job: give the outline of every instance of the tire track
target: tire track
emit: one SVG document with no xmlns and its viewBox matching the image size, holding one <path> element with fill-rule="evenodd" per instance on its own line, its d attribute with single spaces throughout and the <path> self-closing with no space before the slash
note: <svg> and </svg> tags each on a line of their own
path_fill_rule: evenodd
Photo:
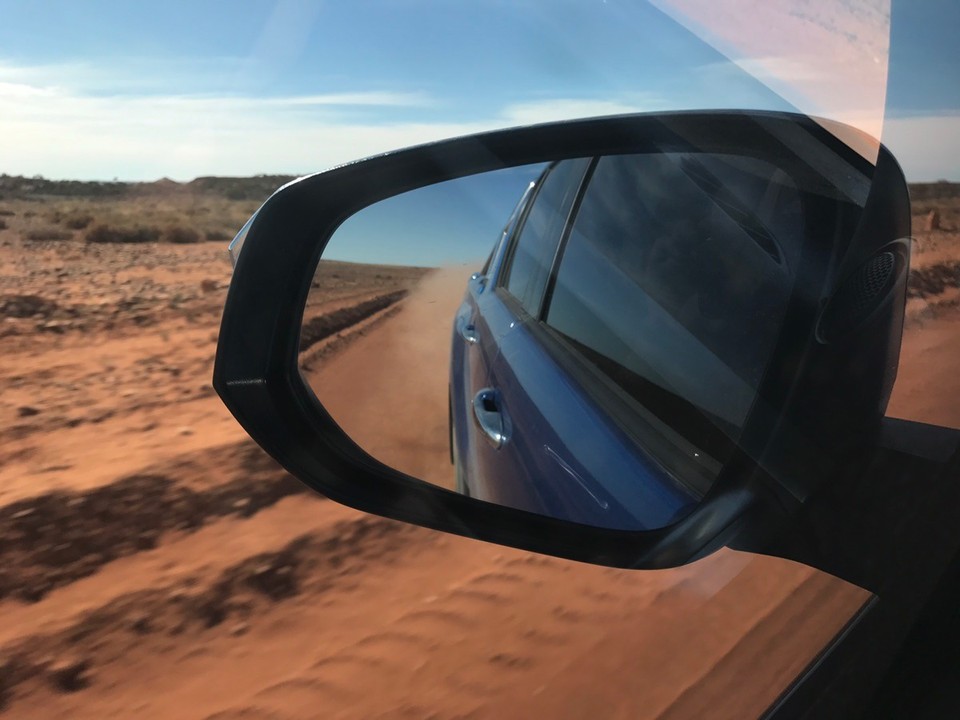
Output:
<svg viewBox="0 0 960 720">
<path fill-rule="evenodd" d="M 371 299 L 349 307 L 343 308 L 306 319 L 301 327 L 300 344 L 300 353 L 304 352 L 317 343 L 389 307 L 407 296 L 408 292 L 404 290 L 398 290 L 388 293 L 379 295 Z"/>
<path fill-rule="evenodd" d="M 912 298 L 917 297 L 924 298 L 941 294 L 948 288 L 960 288 L 960 261 L 951 261 L 938 263 L 925 268 L 915 268 L 911 270 L 908 282 L 907 297 Z"/>
<path fill-rule="evenodd" d="M 416 534 L 412 527 L 381 518 L 361 516 L 354 519 L 340 521 L 323 531 L 301 535 L 275 551 L 256 554 L 225 569 L 202 586 L 179 583 L 127 593 L 87 613 L 70 625 L 50 634 L 25 636 L 0 650 L 0 710 L 7 708 L 21 696 L 42 689 L 63 693 L 79 692 L 96 683 L 96 667 L 123 660 L 129 650 L 146 642 L 146 636 L 179 636 L 203 632 L 232 622 L 231 634 L 240 634 L 268 608 L 301 595 L 316 597 L 334 589 L 349 575 L 387 561 L 410 546 L 400 540 Z"/>
<path fill-rule="evenodd" d="M 568 618 L 548 616 L 547 628 L 531 628 L 515 633 L 509 630 L 515 608 L 542 603 L 535 590 L 543 581 L 560 580 L 566 565 L 529 556 L 518 558 L 524 565 L 528 557 L 546 573 L 534 578 L 508 571 L 486 570 L 449 585 L 444 592 L 422 599 L 427 606 L 414 606 L 380 629 L 316 660 L 309 668 L 309 674 L 336 698 L 349 698 L 353 716 L 364 716 L 365 679 L 371 671 L 376 672 L 378 695 L 396 696 L 398 708 L 411 696 L 409 689 L 421 676 L 430 675 L 432 691 L 456 697 L 463 703 L 473 704 L 464 717 L 489 717 L 488 700 L 497 690 L 496 678 L 509 674 L 511 684 L 523 686 L 525 676 L 539 671 L 569 639 Z M 493 635 L 476 631 L 479 617 Z M 438 667 L 427 668 L 432 658 L 448 658 Z M 411 664 L 411 654 L 423 659 Z M 318 702 L 323 693 L 313 699 Z"/>
<path fill-rule="evenodd" d="M 199 491 L 183 484 L 181 471 L 192 462 L 187 458 L 176 463 L 177 468 L 159 468 L 121 478 L 115 482 L 83 492 L 54 491 L 0 507 L 0 599 L 11 596 L 25 602 L 37 602 L 54 589 L 91 574 L 113 560 L 157 547 L 163 534 L 174 531 L 193 532 L 215 519 L 231 516 L 249 517 L 288 496 L 311 491 L 284 471 L 258 448 L 245 444 L 223 450 L 234 458 L 238 478 Z"/>
</svg>

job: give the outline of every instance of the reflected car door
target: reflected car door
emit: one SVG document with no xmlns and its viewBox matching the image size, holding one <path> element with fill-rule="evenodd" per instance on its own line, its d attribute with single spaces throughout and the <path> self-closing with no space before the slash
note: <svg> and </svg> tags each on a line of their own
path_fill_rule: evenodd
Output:
<svg viewBox="0 0 960 720">
<path fill-rule="evenodd" d="M 525 218 L 510 242 L 495 279 L 495 290 L 484 300 L 483 332 L 497 338 L 498 351 L 492 358 L 486 385 L 478 390 L 472 431 L 477 461 L 470 478 L 471 492 L 480 498 L 519 508 L 596 525 L 636 529 L 665 526 L 689 509 L 697 495 L 674 480 L 646 456 L 596 400 L 602 389 L 584 386 L 583 377 L 560 364 L 551 349 L 557 344 L 538 321 L 560 246 L 566 233 L 591 162 L 577 159 L 557 164 L 544 178 Z M 483 413 L 494 426 L 493 436 L 485 435 Z"/>
<path fill-rule="evenodd" d="M 463 494 L 472 494 L 467 479 L 477 471 L 476 436 L 471 427 L 472 402 L 478 391 L 485 387 L 491 363 L 499 350 L 498 342 L 484 318 L 484 312 L 492 293 L 485 292 L 491 285 L 491 278 L 495 268 L 500 264 L 508 242 L 533 194 L 535 183 L 530 183 L 516 205 L 491 253 L 481 270 L 470 277 L 464 297 L 455 315 L 451 344 L 449 399 L 450 458 L 456 473 L 456 490 Z"/>
<path fill-rule="evenodd" d="M 511 240 L 484 318 L 498 345 L 474 413 L 491 442 L 475 444 L 479 460 L 475 482 L 486 500 L 581 522 L 630 529 L 660 528 L 678 519 L 710 488 L 748 421 L 790 292 L 792 259 L 800 240 L 774 220 L 793 217 L 798 202 L 795 185 L 773 166 L 754 160 L 721 155 L 672 153 L 599 158 L 584 168 L 572 162 L 559 164 L 545 179 L 525 221 Z"/>
<path fill-rule="evenodd" d="M 506 462 L 501 450 L 513 443 L 514 428 L 511 414 L 502 411 L 503 393 L 495 388 L 495 379 L 491 374 L 506 336 L 517 329 L 523 318 L 504 301 L 508 296 L 498 286 L 509 283 L 513 294 L 531 307 L 539 304 L 567 217 L 589 161 L 585 159 L 554 164 L 547 169 L 537 182 L 528 204 L 510 235 L 505 237 L 488 279 L 489 291 L 477 297 L 475 329 L 479 336 L 478 343 L 485 367 L 483 373 L 471 372 L 471 381 L 465 389 L 462 408 L 453 408 L 460 452 L 467 456 L 462 459 L 467 493 L 480 499 L 532 510 L 543 510 L 537 489 L 531 482 L 526 460 L 511 453 L 511 462 Z M 501 421 L 506 442 L 497 443 L 481 426 L 478 411 L 487 412 L 487 422 Z M 511 279 L 504 274 L 505 267 L 514 267 Z M 517 240 L 522 235 L 526 242 L 518 249 Z"/>
</svg>

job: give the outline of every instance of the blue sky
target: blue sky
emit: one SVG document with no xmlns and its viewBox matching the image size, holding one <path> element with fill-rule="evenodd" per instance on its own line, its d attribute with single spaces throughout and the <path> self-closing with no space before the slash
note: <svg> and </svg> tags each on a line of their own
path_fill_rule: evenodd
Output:
<svg viewBox="0 0 960 720">
<path fill-rule="evenodd" d="M 546 166 L 539 164 L 506 169 L 462 178 L 415 190 L 380 202 L 366 208 L 349 218 L 336 231 L 324 251 L 324 258 L 375 263 L 426 266 L 447 266 L 466 265 L 471 270 L 479 269 L 501 235 L 504 226 L 528 185 L 538 177 Z"/>
<path fill-rule="evenodd" d="M 838 11 L 836 3 L 808 2 L 805 19 L 770 0 L 773 16 L 719 11 L 705 0 L 657 0 L 656 6 L 637 0 L 421 0 L 310 2 L 287 0 L 228 2 L 53 2 L 0 0 L 0 172 L 61 178 L 147 180 L 166 176 L 181 180 L 208 174 L 305 173 L 396 147 L 492 128 L 568 117 L 699 107 L 799 108 L 805 112 L 839 116 L 867 127 L 880 128 L 912 180 L 960 179 L 960 79 L 960 51 L 954 37 L 960 15 L 956 2 L 895 3 L 888 92 L 885 96 L 889 0 L 851 0 Z"/>
</svg>

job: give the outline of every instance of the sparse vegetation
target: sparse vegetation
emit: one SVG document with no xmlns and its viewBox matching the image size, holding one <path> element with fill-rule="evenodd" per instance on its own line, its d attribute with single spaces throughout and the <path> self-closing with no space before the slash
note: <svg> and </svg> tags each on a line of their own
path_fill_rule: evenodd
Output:
<svg viewBox="0 0 960 720">
<path fill-rule="evenodd" d="M 231 236 L 227 233 L 219 230 L 214 230 L 205 232 L 205 240 L 209 242 L 227 242 L 231 240 Z"/>
<path fill-rule="evenodd" d="M 50 221 L 55 224 L 62 224 L 68 228 L 74 230 L 78 230 L 85 229 L 94 219 L 92 215 L 88 213 L 76 211 L 70 211 L 62 209 L 55 209 L 49 216 Z"/>
<path fill-rule="evenodd" d="M 168 242 L 176 244 L 190 244 L 200 242 L 200 236 L 198 232 L 192 228 L 180 226 L 175 226 L 167 229 L 164 235 L 164 239 Z"/>
<path fill-rule="evenodd" d="M 75 214 L 64 218 L 64 225 L 69 228 L 75 230 L 81 230 L 87 228 L 93 221 L 93 216 L 88 214 Z"/>
<path fill-rule="evenodd" d="M 97 225 L 86 234 L 86 241 L 90 243 L 135 243 L 156 242 L 160 237 L 160 229 L 149 227 L 119 228 L 106 225 Z"/>
<path fill-rule="evenodd" d="M 49 228 L 40 228 L 31 230 L 26 233 L 26 239 L 33 241 L 60 241 L 72 239 L 73 235 L 71 231 L 47 227 Z"/>
<path fill-rule="evenodd" d="M 143 243 L 163 241 L 174 244 L 189 244 L 201 242 L 201 234 L 192 228 L 183 226 L 171 226 L 162 231 L 158 228 L 150 226 L 123 227 L 104 224 L 99 224 L 90 230 L 86 235 L 86 241 L 90 243 Z"/>
<path fill-rule="evenodd" d="M 914 202 L 921 200 L 939 200 L 960 198 L 960 183 L 951 182 L 944 180 L 928 183 L 912 183 L 909 187 L 911 198 Z"/>
<path fill-rule="evenodd" d="M 116 181 L 112 182 L 63 180 L 54 180 L 46 179 L 41 176 L 35 176 L 30 178 L 0 174 L 0 192 L 5 198 L 40 196 L 103 197 L 113 197 L 123 195 L 128 192 L 129 184 Z"/>
<path fill-rule="evenodd" d="M 259 175 L 251 177 L 201 177 L 187 183 L 180 183 L 166 178 L 153 182 L 132 183 L 116 181 L 96 181 L 52 180 L 39 176 L 29 177 L 0 174 L 0 199 L 39 199 L 51 197 L 90 198 L 110 199 L 135 197 L 141 195 L 183 193 L 188 195 L 209 194 L 232 200 L 253 200 L 262 201 L 278 188 L 296 177 L 292 175 Z"/>
<path fill-rule="evenodd" d="M 8 228 L 25 240 L 45 238 L 73 238 L 91 243 L 132 243 L 165 242 L 171 243 L 228 242 L 261 203 L 285 178 L 228 179 L 224 187 L 217 178 L 207 178 L 198 183 L 178 183 L 171 180 L 127 184 L 128 191 L 118 195 L 101 194 L 98 184 L 78 184 L 92 189 L 88 196 L 78 194 L 67 196 L 29 194 L 24 190 L 37 181 L 22 178 L 18 185 L 13 178 L 0 176 L 0 180 L 15 188 L 2 203 L 0 214 L 5 218 Z M 247 188 L 241 194 L 253 199 L 231 200 L 225 197 L 225 190 L 231 187 Z"/>
<path fill-rule="evenodd" d="M 251 177 L 240 178 L 236 177 L 199 177 L 188 184 L 192 190 L 218 194 L 230 200 L 263 200 L 270 196 L 276 189 L 294 179 L 295 175 L 259 175 Z"/>
</svg>

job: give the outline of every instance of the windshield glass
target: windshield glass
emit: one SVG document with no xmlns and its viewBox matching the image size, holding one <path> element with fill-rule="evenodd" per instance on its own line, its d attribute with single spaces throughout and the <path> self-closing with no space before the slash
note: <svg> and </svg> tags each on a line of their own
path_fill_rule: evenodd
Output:
<svg viewBox="0 0 960 720">
<path fill-rule="evenodd" d="M 314 493 L 253 443 L 214 393 L 211 376 L 234 260 L 255 245 L 254 217 L 274 191 L 300 177 L 395 149 L 500 128 L 584 117 L 688 110 L 743 109 L 808 114 L 864 157 L 869 172 L 882 141 L 904 169 L 912 200 L 907 299 L 899 364 L 888 365 L 889 417 L 960 429 L 960 5 L 953 0 L 756 1 L 668 0 L 451 0 L 170 2 L 0 0 L 0 609 L 0 710 L 13 717 L 274 718 L 758 718 L 790 694 L 871 603 L 871 591 L 804 564 L 723 547 L 680 569 L 640 571 L 594 566 L 441 533 L 358 512 Z M 673 158 L 665 169 L 700 205 L 672 205 L 611 159 L 599 169 L 597 190 L 557 204 L 581 220 L 542 254 L 564 270 L 543 315 L 579 359 L 600 356 L 590 380 L 639 392 L 651 376 L 686 394 L 738 440 L 787 307 L 783 298 L 801 263 L 790 215 L 798 197 L 817 194 L 769 166 L 718 154 Z M 465 184 L 441 203 L 442 187 L 344 222 L 311 286 L 303 318 L 304 356 L 329 393 L 320 400 L 341 427 L 366 431 L 373 458 L 402 458 L 407 475 L 456 480 L 449 356 L 429 355 L 431 346 L 510 360 L 456 309 L 468 292 L 486 301 L 500 291 L 496 274 L 536 192 L 521 196 L 543 169 L 537 165 L 505 182 Z M 904 607 L 921 572 L 939 573 L 947 559 L 900 543 L 905 538 L 952 537 L 956 506 L 922 495 L 923 476 L 903 503 L 869 495 L 849 514 L 823 524 L 890 538 Z M 669 215 L 673 229 L 710 216 L 723 253 L 661 243 L 672 231 L 654 222 L 647 249 L 672 285 L 648 284 L 620 233 L 637 218 L 600 213 L 610 179 L 647 188 L 649 201 L 631 212 Z M 562 428 L 570 443 L 539 440 L 532 450 L 572 484 L 586 479 L 563 447 L 582 447 L 608 427 L 571 413 Z M 802 151 L 803 136 L 776 138 L 858 208 L 870 199 L 867 177 Z M 636 327 L 669 336 L 685 362 L 610 339 Z M 733 267 L 775 299 L 744 321 L 750 298 L 727 290 Z M 589 290 L 601 306 L 646 302 L 642 323 L 623 313 L 604 325 L 581 303 Z M 632 460 L 586 447 L 579 456 L 610 478 Z M 497 396 L 473 393 L 469 428 L 496 409 Z M 690 369 L 719 366 L 721 383 L 690 389 Z M 236 389 L 275 411 L 258 380 L 239 379 Z M 692 254 L 704 260 L 697 296 L 683 287 Z M 396 229 L 439 220 L 406 246 Z M 516 340 L 520 323 L 503 313 L 500 339 Z M 486 389 L 490 373 L 465 364 L 464 377 Z M 843 666 L 859 670 L 875 660 L 872 647 Z M 940 526 L 921 522 L 935 505 L 948 517 Z M 246 335 L 244 353 L 274 347 Z M 859 286 L 856 268 L 829 268 Z M 872 527 L 863 512 L 893 508 Z M 633 429 L 618 419 L 608 425 L 618 438 Z M 377 501 L 406 503 L 403 493 L 384 492 Z M 713 481 L 714 458 L 695 456 Z M 679 434 L 670 447 L 700 452 Z M 733 309 L 733 332 L 716 330 Z M 458 532 L 475 534 L 458 514 Z"/>
</svg>

